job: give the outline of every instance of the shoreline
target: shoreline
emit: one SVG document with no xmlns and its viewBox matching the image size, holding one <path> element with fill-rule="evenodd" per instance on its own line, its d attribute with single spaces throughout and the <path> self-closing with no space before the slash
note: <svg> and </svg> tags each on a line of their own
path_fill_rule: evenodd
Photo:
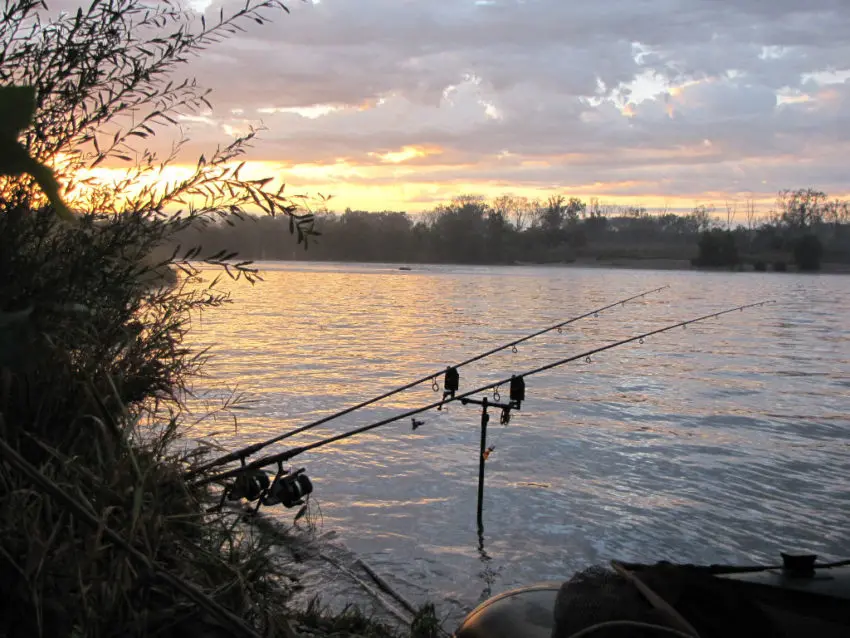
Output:
<svg viewBox="0 0 850 638">
<path fill-rule="evenodd" d="M 520 261 L 504 262 L 461 263 L 453 262 L 426 262 L 354 261 L 323 259 L 311 260 L 303 259 L 251 259 L 252 264 L 274 263 L 297 264 L 348 264 L 382 266 L 389 266 L 401 271 L 417 271 L 419 267 L 432 266 L 481 267 L 537 267 L 617 269 L 630 270 L 649 270 L 690 271 L 708 273 L 753 273 L 768 274 L 845 275 L 850 274 L 850 263 L 824 262 L 818 271 L 804 272 L 797 269 L 793 264 L 789 264 L 786 271 L 775 271 L 770 263 L 766 271 L 757 271 L 748 263 L 741 263 L 738 268 L 710 267 L 694 267 L 688 259 L 656 258 L 604 258 L 582 257 L 567 261 L 545 262 Z"/>
<path fill-rule="evenodd" d="M 592 258 L 578 258 L 570 262 L 544 263 L 522 262 L 514 265 L 579 267 L 586 268 L 616 268 L 636 270 L 672 270 L 683 271 L 733 273 L 752 273 L 757 272 L 783 274 L 850 274 L 850 264 L 846 264 L 830 262 L 821 264 L 821 270 L 810 272 L 802 272 L 791 264 L 785 272 L 776 271 L 771 268 L 765 271 L 756 271 L 751 264 L 742 264 L 737 268 L 722 268 L 696 267 L 691 264 L 689 260 L 664 258 L 604 258 L 600 259 Z"/>
</svg>

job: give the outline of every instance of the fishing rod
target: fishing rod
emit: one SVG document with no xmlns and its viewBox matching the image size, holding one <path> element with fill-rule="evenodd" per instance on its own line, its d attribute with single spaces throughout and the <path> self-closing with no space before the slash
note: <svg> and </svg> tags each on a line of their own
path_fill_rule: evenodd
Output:
<svg viewBox="0 0 850 638">
<path fill-rule="evenodd" d="M 433 381 L 434 390 L 439 391 L 437 377 L 445 372 L 444 399 L 455 394 L 459 387 L 458 369 L 509 348 L 514 348 L 518 345 L 539 336 L 562 328 L 580 320 L 593 316 L 610 309 L 663 290 L 670 286 L 665 285 L 615 302 L 547 327 L 474 356 L 438 372 L 429 374 L 379 395 L 295 429 L 224 455 L 187 472 L 183 477 L 187 480 L 211 469 L 237 460 L 241 461 L 268 446 L 309 430 L 363 408 L 428 381 Z"/>
<path fill-rule="evenodd" d="M 589 360 L 593 355 L 637 341 L 642 342 L 649 337 L 734 312 L 773 303 L 773 299 L 741 305 L 662 327 L 614 342 L 535 368 L 524 373 L 489 383 L 470 391 L 389 417 L 385 419 L 302 446 L 261 458 L 251 463 L 235 469 L 202 479 L 193 484 L 199 486 L 221 481 L 276 464 L 280 464 L 304 453 L 375 429 L 402 419 L 410 418 L 452 401 L 461 401 L 475 394 L 529 377 L 572 362 L 581 359 Z"/>
</svg>

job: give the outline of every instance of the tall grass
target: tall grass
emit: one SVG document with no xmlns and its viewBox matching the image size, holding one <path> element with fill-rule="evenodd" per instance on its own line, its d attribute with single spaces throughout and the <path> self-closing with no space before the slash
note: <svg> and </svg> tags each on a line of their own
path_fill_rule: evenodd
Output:
<svg viewBox="0 0 850 638">
<path fill-rule="evenodd" d="M 310 218 L 264 180 L 242 180 L 237 163 L 253 136 L 253 131 L 200 159 L 190 177 L 170 184 L 156 180 L 167 164 L 178 159 L 177 150 L 162 161 L 145 148 L 130 147 L 132 140 L 145 142 L 180 115 L 207 104 L 205 92 L 191 82 L 168 81 L 176 65 L 264 9 L 283 7 L 275 0 L 253 1 L 208 27 L 193 29 L 193 16 L 170 3 L 150 6 L 136 0 L 96 0 L 77 13 L 50 16 L 42 2 L 7 1 L 0 31 L 0 83 L 32 87 L 32 113 L 15 125 L 16 140 L 4 141 L 55 170 L 77 215 L 74 224 L 59 221 L 30 177 L 6 166 L 0 178 L 0 349 L 0 636 L 254 635 L 288 635 L 288 625 L 281 606 L 286 596 L 264 542 L 230 520 L 205 513 L 205 492 L 189 488 L 180 477 L 196 455 L 180 455 L 173 444 L 181 435 L 187 382 L 204 364 L 204 352 L 192 352 L 183 342 L 194 314 L 228 302 L 213 286 L 198 286 L 196 261 L 218 264 L 232 276 L 254 280 L 255 270 L 229 253 L 205 254 L 197 247 L 162 253 L 163 245 L 178 231 L 256 205 L 267 213 L 289 215 L 302 240 L 310 234 Z M 115 160 L 130 162 L 126 176 L 110 184 L 76 179 L 82 169 Z"/>
<path fill-rule="evenodd" d="M 288 593 L 284 567 L 275 562 L 271 538 L 227 514 L 209 513 L 210 494 L 183 481 L 184 473 L 204 461 L 204 449 L 179 444 L 189 417 L 184 404 L 189 380 L 202 369 L 206 353 L 194 351 L 183 342 L 195 314 L 230 302 L 213 284 L 203 285 L 192 264 L 174 256 L 158 262 L 152 255 L 181 221 L 138 215 L 82 215 L 74 225 L 61 222 L 50 209 L 9 208 L 0 212 L 0 288 L 0 636 L 292 636 L 292 619 L 321 635 L 392 636 L 394 631 L 350 609 L 338 616 L 317 613 L 317 608 L 293 616 L 286 606 Z M 414 620 L 413 636 L 435 636 L 440 632 L 432 610 L 426 610 Z M 179 266 L 180 276 L 166 276 Z"/>
<path fill-rule="evenodd" d="M 199 158 L 186 179 L 163 182 L 166 167 L 180 158 L 181 138 L 164 161 L 143 145 L 186 114 L 208 106 L 207 93 L 191 81 L 170 78 L 185 60 L 240 29 L 243 21 L 265 22 L 268 11 L 286 8 L 277 0 L 252 0 L 208 23 L 170 0 L 152 4 L 137 0 L 95 0 L 75 13 L 52 15 L 39 0 L 8 0 L 0 24 L 0 84 L 28 87 L 27 117 L 0 125 L 3 145 L 51 169 L 65 189 L 59 196 L 74 210 L 72 224 L 59 219 L 33 177 L 4 162 L 0 170 L 0 636 L 292 636 L 284 574 L 267 539 L 232 516 L 208 512 L 209 493 L 186 484 L 182 476 L 204 456 L 203 447 L 181 452 L 187 413 L 185 404 L 190 380 L 203 368 L 206 352 L 189 349 L 184 340 L 196 314 L 227 304 L 229 297 L 199 279 L 198 261 L 217 266 L 228 276 L 256 281 L 257 272 L 233 253 L 184 246 L 164 251 L 178 233 L 252 210 L 290 218 L 289 232 L 305 245 L 314 233 L 312 216 L 267 180 L 241 178 L 242 158 L 255 134 L 254 130 Z M 127 174 L 111 183 L 79 179 L 84 169 L 115 161 L 126 162 Z"/>
<path fill-rule="evenodd" d="M 160 276 L 169 263 L 151 263 L 149 256 L 169 227 L 136 215 L 99 219 L 88 215 L 72 226 L 57 221 L 52 211 L 9 209 L 0 218 L 0 294 L 0 456 L 0 538 L 0 629 L 10 635 L 168 635 L 189 631 L 192 635 L 225 622 L 215 608 L 226 610 L 260 632 L 282 624 L 279 573 L 259 540 L 233 520 L 205 513 L 206 493 L 187 487 L 181 476 L 196 454 L 178 454 L 173 443 L 180 437 L 186 382 L 203 364 L 203 353 L 194 353 L 182 342 L 193 313 L 226 303 L 227 297 L 184 276 L 178 284 L 167 284 Z M 207 609 L 173 586 L 174 579 L 187 584 L 207 597 Z M 75 502 L 89 517 L 66 507 L 56 492 Z M 148 563 L 108 537 L 114 532 Z M 32 471 L 48 482 L 47 489 L 33 484 Z"/>
</svg>

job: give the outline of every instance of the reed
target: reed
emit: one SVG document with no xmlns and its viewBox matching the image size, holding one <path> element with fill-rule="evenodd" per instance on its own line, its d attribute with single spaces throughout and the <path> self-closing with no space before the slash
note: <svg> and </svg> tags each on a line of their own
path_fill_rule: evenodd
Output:
<svg viewBox="0 0 850 638">
<path fill-rule="evenodd" d="M 71 226 L 57 220 L 50 210 L 10 210 L 0 214 L 0 270 L 8 275 L 0 281 L 0 459 L 0 617 L 5 635 L 80 635 L 91 636 L 207 633 L 233 617 L 259 632 L 280 624 L 281 568 L 269 560 L 262 538 L 227 517 L 205 513 L 206 491 L 188 487 L 181 475 L 203 451 L 179 444 L 186 413 L 183 401 L 188 380 L 199 371 L 205 355 L 193 352 L 182 342 L 194 313 L 226 303 L 227 296 L 192 284 L 187 277 L 175 285 L 153 283 L 149 276 L 164 264 L 145 265 L 146 259 L 166 228 L 131 216 L 99 221 L 87 216 Z M 174 587 L 176 581 L 201 594 L 204 604 Z"/>
<path fill-rule="evenodd" d="M 212 497 L 207 488 L 188 484 L 183 475 L 207 461 L 208 448 L 190 443 L 192 418 L 185 404 L 191 380 L 202 371 L 206 352 L 191 349 L 184 341 L 198 312 L 227 305 L 231 299 L 212 283 L 204 284 L 193 264 L 174 257 L 159 261 L 152 257 L 175 223 L 141 216 L 80 216 L 75 224 L 64 223 L 49 209 L 8 208 L 0 213 L 0 271 L 9 275 L 0 279 L 0 635 L 17 636 L 295 636 L 293 626 L 306 627 L 304 619 L 314 617 L 312 635 L 398 636 L 409 630 L 384 627 L 350 608 L 337 617 L 296 612 L 287 607 L 291 579 L 274 546 L 281 543 L 229 511 L 208 512 Z M 175 279 L 161 276 L 182 267 Z"/>
<path fill-rule="evenodd" d="M 243 156 L 257 132 L 252 130 L 199 157 L 188 177 L 169 181 L 164 170 L 179 159 L 186 138 L 178 138 L 162 159 L 146 145 L 184 116 L 209 106 L 208 93 L 191 80 L 172 76 L 192 56 L 241 29 L 242 23 L 267 21 L 266 13 L 287 9 L 279 0 L 251 0 L 209 22 L 174 2 L 146 3 L 139 0 L 93 0 L 78 12 L 52 14 L 39 0 L 8 0 L 0 29 L 0 336 L 0 636 L 293 636 L 285 566 L 276 561 L 272 540 L 231 513 L 210 513 L 208 488 L 187 485 L 182 476 L 203 461 L 210 447 L 188 443 L 190 383 L 203 368 L 207 352 L 190 349 L 185 338 L 198 313 L 227 304 L 230 298 L 200 276 L 203 263 L 234 279 L 259 280 L 254 266 L 228 251 L 206 251 L 191 242 L 173 246 L 178 233 L 253 212 L 288 218 L 290 234 L 305 247 L 314 235 L 313 218 L 301 200 L 293 201 L 267 178 L 242 178 Z M 127 168 L 113 181 L 87 176 L 87 171 L 105 163 Z"/>
</svg>

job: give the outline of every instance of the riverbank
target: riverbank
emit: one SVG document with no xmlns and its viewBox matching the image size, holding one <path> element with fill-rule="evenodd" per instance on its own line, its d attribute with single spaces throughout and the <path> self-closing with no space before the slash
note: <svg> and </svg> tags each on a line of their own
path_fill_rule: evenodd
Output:
<svg viewBox="0 0 850 638">
<path fill-rule="evenodd" d="M 337 530 L 322 532 L 313 521 L 286 524 L 284 519 L 261 509 L 255 514 L 251 505 L 234 505 L 228 512 L 246 533 L 260 535 L 269 549 L 269 560 L 278 565 L 285 574 L 286 583 L 280 593 L 287 599 L 284 608 L 296 636 L 322 637 L 326 636 L 360 638 L 434 638 L 446 636 L 451 633 L 443 628 L 432 603 L 416 604 L 406 598 L 389 583 L 390 575 L 379 573 L 362 559 L 338 542 Z"/>
<path fill-rule="evenodd" d="M 298 264 L 345 264 L 369 266 L 381 266 L 404 272 L 414 272 L 424 270 L 430 267 L 517 267 L 528 266 L 601 269 L 612 268 L 626 270 L 643 270 L 750 273 L 756 272 L 795 273 L 801 272 L 794 265 L 786 262 L 783 270 L 774 263 L 765 263 L 763 272 L 756 269 L 753 263 L 744 263 L 735 268 L 710 268 L 694 266 L 689 259 L 623 257 L 609 258 L 580 257 L 572 259 L 559 261 L 515 261 L 510 263 L 498 262 L 463 263 L 457 262 L 369 261 L 352 261 L 292 259 L 268 260 L 260 260 L 253 262 L 261 271 L 263 263 Z M 821 269 L 810 274 L 850 274 L 850 264 L 831 262 L 821 264 Z"/>
</svg>

